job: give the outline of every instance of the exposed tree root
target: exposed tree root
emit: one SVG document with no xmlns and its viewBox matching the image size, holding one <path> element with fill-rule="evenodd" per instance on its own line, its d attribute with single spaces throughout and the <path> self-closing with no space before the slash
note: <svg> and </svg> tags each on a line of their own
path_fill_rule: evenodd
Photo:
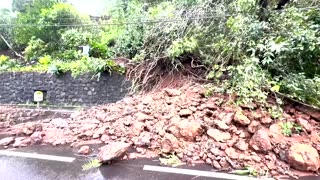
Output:
<svg viewBox="0 0 320 180">
<path fill-rule="evenodd" d="M 188 59 L 183 61 L 178 61 L 174 62 L 169 60 L 166 58 L 162 58 L 157 60 L 149 60 L 142 62 L 130 69 L 128 69 L 127 76 L 132 82 L 131 92 L 136 92 L 138 91 L 143 92 L 147 92 L 168 87 L 174 88 L 180 86 L 184 84 L 183 82 L 187 82 L 191 80 L 197 81 L 200 80 L 204 81 L 205 79 L 203 77 L 205 73 L 206 69 L 201 65 L 195 65 L 195 62 Z"/>
</svg>

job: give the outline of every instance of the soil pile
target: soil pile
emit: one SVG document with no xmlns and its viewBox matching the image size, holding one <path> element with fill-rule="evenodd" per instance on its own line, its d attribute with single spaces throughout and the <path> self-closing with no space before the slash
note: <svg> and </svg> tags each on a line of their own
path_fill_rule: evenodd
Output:
<svg viewBox="0 0 320 180">
<path fill-rule="evenodd" d="M 154 157 L 160 154 L 168 154 L 175 153 L 182 161 L 193 164 L 198 163 L 206 163 L 221 171 L 228 171 L 249 166 L 254 168 L 262 175 L 266 173 L 276 176 L 285 174 L 292 176 L 299 175 L 297 170 L 315 173 L 319 171 L 320 165 L 319 154 L 320 150 L 319 123 L 311 117 L 293 108 L 286 108 L 282 115 L 282 120 L 273 119 L 267 111 L 258 106 L 253 109 L 231 105 L 226 96 L 217 94 L 207 98 L 204 96 L 205 90 L 200 84 L 176 89 L 165 89 L 158 92 L 126 98 L 116 103 L 95 107 L 88 110 L 80 111 L 73 114 L 68 118 L 48 118 L 30 122 L 6 124 L 8 113 L 16 114 L 11 110 L 1 111 L 2 133 L 16 137 L 0 140 L 0 144 L 4 147 L 20 147 L 37 143 L 57 145 L 68 144 L 79 147 L 85 144 L 110 144 L 118 142 L 129 144 L 137 151 L 127 154 L 124 158 Z"/>
</svg>

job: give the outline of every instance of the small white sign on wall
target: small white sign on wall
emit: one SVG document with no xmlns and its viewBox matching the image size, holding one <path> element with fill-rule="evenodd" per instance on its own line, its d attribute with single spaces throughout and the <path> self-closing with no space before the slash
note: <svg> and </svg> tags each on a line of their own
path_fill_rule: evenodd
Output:
<svg viewBox="0 0 320 180">
<path fill-rule="evenodd" d="M 37 102 L 42 102 L 44 99 L 44 95 L 42 91 L 35 91 L 34 94 L 34 101 Z"/>
</svg>

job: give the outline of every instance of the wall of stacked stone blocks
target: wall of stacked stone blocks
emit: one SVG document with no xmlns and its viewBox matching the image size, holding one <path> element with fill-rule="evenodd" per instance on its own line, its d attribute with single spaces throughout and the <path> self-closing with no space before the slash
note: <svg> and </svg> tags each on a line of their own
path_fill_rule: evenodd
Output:
<svg viewBox="0 0 320 180">
<path fill-rule="evenodd" d="M 118 101 L 122 99 L 127 93 L 130 83 L 130 82 L 126 80 L 124 76 L 115 73 L 111 74 L 107 73 L 101 74 L 100 78 L 95 77 L 91 74 L 86 74 L 76 77 L 72 77 L 70 73 L 66 73 L 61 75 L 56 75 L 47 73 L 27 72 L 5 72 L 0 74 L 0 104 L 34 104 L 34 92 L 39 90 L 44 92 L 44 103 L 48 105 L 64 105 L 68 106 L 73 105 L 84 105 L 86 106 L 104 104 Z"/>
</svg>

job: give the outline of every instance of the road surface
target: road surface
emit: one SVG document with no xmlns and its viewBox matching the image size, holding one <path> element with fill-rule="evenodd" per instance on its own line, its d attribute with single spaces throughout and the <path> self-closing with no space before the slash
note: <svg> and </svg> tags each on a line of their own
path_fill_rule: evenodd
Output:
<svg viewBox="0 0 320 180">
<path fill-rule="evenodd" d="M 171 168 L 160 167 L 158 162 L 155 160 L 133 160 L 116 162 L 110 165 L 105 165 L 99 168 L 86 171 L 82 171 L 82 165 L 89 161 L 86 158 L 77 156 L 68 148 L 56 148 L 41 146 L 40 147 L 26 148 L 11 150 L 0 150 L 0 179 L 3 180 L 106 180 L 176 180 L 215 180 L 238 179 L 248 179 L 248 177 L 236 177 L 225 174 L 216 173 L 212 171 L 210 167 L 205 165 L 195 167 Z M 200 177 L 203 175 L 207 177 Z M 193 169 L 191 171 L 187 169 Z"/>
</svg>

